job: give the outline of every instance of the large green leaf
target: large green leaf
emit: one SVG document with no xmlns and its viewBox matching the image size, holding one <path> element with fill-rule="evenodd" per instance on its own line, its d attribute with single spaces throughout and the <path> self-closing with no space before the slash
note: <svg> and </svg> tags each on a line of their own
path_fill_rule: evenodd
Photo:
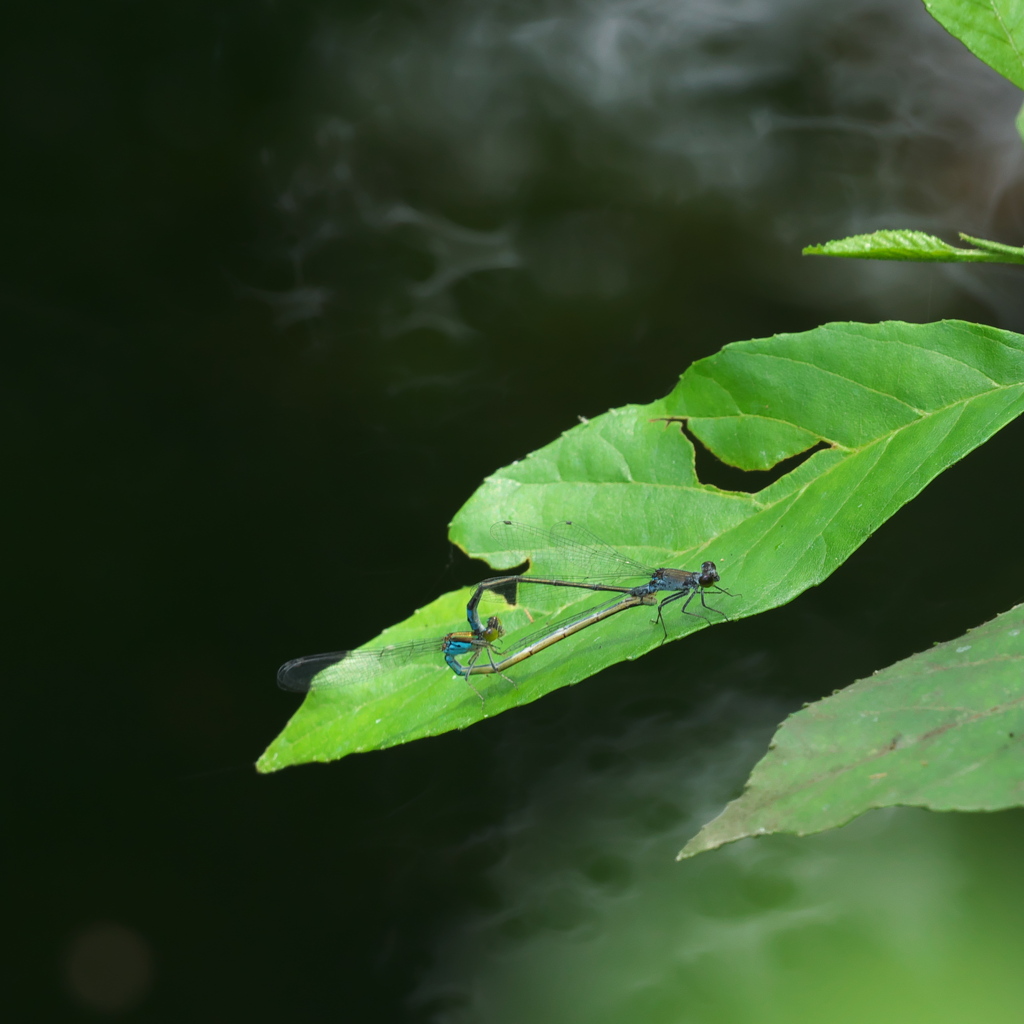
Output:
<svg viewBox="0 0 1024 1024">
<path fill-rule="evenodd" d="M 960 321 L 921 325 L 892 322 L 874 325 L 833 323 L 808 332 L 732 344 L 689 368 L 669 397 L 646 406 L 624 406 L 572 429 L 556 441 L 490 476 L 457 515 L 452 526 L 452 538 L 469 552 L 505 569 L 509 564 L 489 532 L 493 522 L 507 518 L 543 526 L 565 518 L 580 521 L 623 552 L 654 566 L 697 568 L 706 557 L 717 562 L 724 585 L 743 594 L 713 601 L 735 619 L 780 605 L 827 578 L 874 530 L 937 475 L 1014 418 L 1024 409 L 1024 337 Z M 611 663 L 641 655 L 663 641 L 648 609 L 632 608 L 539 654 L 511 671 L 517 687 L 496 676 L 475 678 L 486 704 L 436 659 L 338 690 L 312 693 L 258 763 L 263 771 L 390 745 L 464 726 L 583 679 Z M 698 482 L 691 443 L 678 425 L 683 421 L 721 460 L 746 470 L 764 469 L 825 442 L 798 467 L 755 494 L 728 492 Z M 505 617 L 510 648 L 529 617 L 541 622 L 600 603 L 593 593 L 523 586 L 520 606 Z M 460 628 L 468 591 L 444 596 L 380 638 L 386 644 Z M 709 624 L 701 619 L 668 614 L 670 638 L 675 639 Z"/>
<path fill-rule="evenodd" d="M 924 0 L 925 7 L 940 24 L 961 41 L 978 57 L 1020 88 L 1024 88 L 1024 4 L 1019 0 Z"/>
<path fill-rule="evenodd" d="M 687 843 L 679 857 L 687 857 L 745 837 L 783 832 L 805 835 L 841 825 L 872 808 L 909 804 L 936 810 L 999 810 L 1024 804 L 1024 605 L 1020 605 L 966 635 L 900 662 L 790 716 L 780 727 L 765 758 L 754 768 L 745 793 Z"/>
</svg>

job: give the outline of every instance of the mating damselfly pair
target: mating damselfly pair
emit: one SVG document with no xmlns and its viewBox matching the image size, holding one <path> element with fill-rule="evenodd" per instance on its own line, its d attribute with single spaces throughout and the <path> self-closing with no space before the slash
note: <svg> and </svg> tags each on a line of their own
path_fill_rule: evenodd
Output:
<svg viewBox="0 0 1024 1024">
<path fill-rule="evenodd" d="M 278 685 L 294 692 L 324 691 L 369 679 L 410 662 L 440 656 L 484 700 L 470 677 L 497 674 L 516 685 L 504 672 L 566 638 L 635 606 L 657 607 L 655 622 L 668 635 L 664 615 L 666 606 L 682 600 L 681 613 L 707 619 L 702 613 L 687 611 L 693 597 L 699 597 L 702 607 L 727 619 L 726 614 L 706 604 L 705 591 L 734 596 L 720 586 L 715 562 L 704 561 L 699 571 L 649 567 L 621 553 L 575 522 L 565 521 L 548 530 L 506 520 L 495 524 L 490 532 L 504 558 L 515 564 L 527 561 L 547 567 L 547 573 L 500 575 L 483 580 L 474 590 L 467 607 L 468 630 L 451 632 L 444 636 L 373 648 L 306 656 L 289 661 L 278 670 Z M 558 621 L 518 639 L 510 652 L 500 649 L 505 630 L 498 615 L 481 620 L 480 603 L 487 594 L 517 594 L 520 586 L 566 587 L 621 595 L 601 605 Z"/>
</svg>

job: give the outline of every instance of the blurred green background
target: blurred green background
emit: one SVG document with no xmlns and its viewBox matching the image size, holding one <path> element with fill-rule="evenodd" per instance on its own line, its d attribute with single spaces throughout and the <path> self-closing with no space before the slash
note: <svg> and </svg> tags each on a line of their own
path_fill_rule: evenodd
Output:
<svg viewBox="0 0 1024 1024">
<path fill-rule="evenodd" d="M 445 524 L 485 474 L 609 407 L 662 396 L 689 363 L 731 341 L 842 320 L 969 318 L 1024 331 L 1024 291 L 1014 268 L 891 265 L 802 259 L 801 246 L 883 226 L 1021 240 L 1023 165 L 1013 122 L 1021 95 L 944 33 L 915 0 L 853 0 L 836 8 L 807 0 L 379 3 L 117 3 L 21 7 L 4 32 L 3 439 L 6 459 L 8 775 L 15 981 L 8 1002 L 17 1019 L 474 1021 L 994 1021 L 1019 1019 L 1024 817 L 877 813 L 827 836 L 745 843 L 678 865 L 674 852 L 736 792 L 787 711 L 936 641 L 952 638 L 1021 599 L 1019 424 L 937 480 L 823 586 L 773 614 L 710 630 L 464 733 L 261 779 L 251 765 L 295 706 L 273 683 L 277 664 L 299 654 L 357 645 L 438 594 L 482 575 L 446 542 Z M 697 456 L 703 481 L 751 490 L 765 483 Z"/>
</svg>

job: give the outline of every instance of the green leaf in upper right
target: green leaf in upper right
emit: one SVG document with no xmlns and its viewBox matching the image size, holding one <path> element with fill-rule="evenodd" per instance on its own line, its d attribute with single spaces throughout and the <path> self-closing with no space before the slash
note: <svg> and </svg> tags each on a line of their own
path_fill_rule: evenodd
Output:
<svg viewBox="0 0 1024 1024">
<path fill-rule="evenodd" d="M 963 42 L 971 52 L 1018 87 L 1024 89 L 1024 4 L 1019 0 L 924 0 L 925 8 L 948 32 Z"/>
<path fill-rule="evenodd" d="M 801 251 L 805 255 L 818 255 L 851 258 L 923 262 L 967 262 L 1024 264 L 1024 249 L 984 240 L 961 234 L 961 238 L 972 243 L 977 248 L 969 249 L 955 247 L 932 235 L 915 230 L 897 229 L 886 229 L 867 234 L 857 235 L 817 245 L 807 246 Z"/>
</svg>

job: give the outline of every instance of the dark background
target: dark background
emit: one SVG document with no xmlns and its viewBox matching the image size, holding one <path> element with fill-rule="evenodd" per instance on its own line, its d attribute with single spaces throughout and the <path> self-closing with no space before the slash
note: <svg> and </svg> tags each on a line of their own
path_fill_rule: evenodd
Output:
<svg viewBox="0 0 1024 1024">
<path fill-rule="evenodd" d="M 445 524 L 485 475 L 589 415 L 665 394 L 689 363 L 730 341 L 845 319 L 964 317 L 1023 331 L 1018 278 L 998 268 L 881 267 L 800 260 L 801 245 L 887 225 L 1020 240 L 1020 166 L 1010 123 L 1020 95 L 970 58 L 914 5 L 857 4 L 834 16 L 784 2 L 757 22 L 659 26 L 657 7 L 641 13 L 612 85 L 589 65 L 603 52 L 570 25 L 534 50 L 524 29 L 556 10 L 446 4 L 69 4 L 22 10 L 4 32 L 3 445 L 7 460 L 7 680 L 14 936 L 22 959 L 12 1008 L 36 1020 L 84 1019 L 104 1010 L 148 1020 L 401 1020 L 437 930 L 488 895 L 481 871 L 501 853 L 475 839 L 519 802 L 578 736 L 612 735 L 643 714 L 688 715 L 727 660 L 741 693 L 794 706 L 987 619 L 1021 598 L 1019 427 L 1016 423 L 933 484 L 818 590 L 770 615 L 711 631 L 459 735 L 261 778 L 251 766 L 294 707 L 273 685 L 276 665 L 295 654 L 355 645 L 481 571 L 447 545 Z M 102 945 L 77 983 L 82 943 L 110 922 L 128 931 Z M 744 487 L 705 458 L 703 480 Z"/>
</svg>

